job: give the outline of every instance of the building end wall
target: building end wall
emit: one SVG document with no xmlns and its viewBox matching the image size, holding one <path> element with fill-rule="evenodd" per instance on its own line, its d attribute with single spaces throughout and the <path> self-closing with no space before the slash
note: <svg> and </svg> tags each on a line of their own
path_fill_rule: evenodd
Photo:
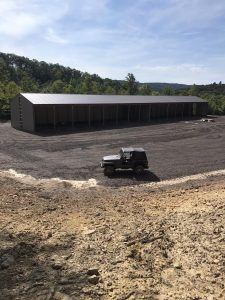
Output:
<svg viewBox="0 0 225 300">
<path fill-rule="evenodd" d="M 11 102 L 11 126 L 17 129 L 20 129 L 19 120 L 19 95 L 17 95 Z"/>
<path fill-rule="evenodd" d="M 11 106 L 11 124 L 14 128 L 22 130 L 34 132 L 35 130 L 34 114 L 33 110 L 33 106 L 31 102 L 30 102 L 25 98 L 21 95 L 17 95 L 12 101 Z"/>
</svg>

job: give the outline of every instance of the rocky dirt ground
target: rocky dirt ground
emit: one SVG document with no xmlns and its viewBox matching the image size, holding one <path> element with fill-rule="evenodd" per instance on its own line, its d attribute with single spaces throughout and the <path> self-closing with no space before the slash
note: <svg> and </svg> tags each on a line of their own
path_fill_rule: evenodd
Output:
<svg viewBox="0 0 225 300">
<path fill-rule="evenodd" d="M 188 181 L 171 185 L 158 183 L 116 187 L 98 186 L 75 188 L 68 182 L 59 182 L 31 184 L 25 181 L 14 179 L 1 172 L 0 182 L 0 300 L 32 300 L 114 299 L 118 300 L 133 299 L 161 299 L 210 300 L 225 299 L 225 175 L 215 176 L 202 180 Z"/>
</svg>

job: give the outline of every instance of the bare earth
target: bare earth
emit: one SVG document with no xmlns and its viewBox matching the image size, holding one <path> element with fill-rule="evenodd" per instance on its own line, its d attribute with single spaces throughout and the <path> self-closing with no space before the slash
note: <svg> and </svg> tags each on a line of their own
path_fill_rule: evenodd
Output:
<svg viewBox="0 0 225 300">
<path fill-rule="evenodd" d="M 201 180 L 189 180 L 183 183 L 166 184 L 158 183 L 115 188 L 102 186 L 75 188 L 68 182 L 43 181 L 36 184 L 28 184 L 1 173 L 0 178 L 0 223 L 1 227 L 0 262 L 0 300 L 19 299 L 57 300 L 94 299 L 205 299 L 210 300 L 225 299 L 225 179 L 225 175 L 211 176 Z"/>
<path fill-rule="evenodd" d="M 140 127 L 87 132 L 52 135 L 33 135 L 12 129 L 9 123 L 0 123 L 0 300 L 61 300 L 94 299 L 137 300 L 141 299 L 156 300 L 216 300 L 225 299 L 225 136 L 225 117 L 220 117 L 213 123 L 202 123 L 198 121 L 158 124 Z M 149 159 L 150 171 L 139 179 L 131 172 L 121 172 L 111 178 L 104 177 L 99 165 L 99 161 L 103 155 L 116 153 L 121 146 L 144 146 Z"/>
</svg>

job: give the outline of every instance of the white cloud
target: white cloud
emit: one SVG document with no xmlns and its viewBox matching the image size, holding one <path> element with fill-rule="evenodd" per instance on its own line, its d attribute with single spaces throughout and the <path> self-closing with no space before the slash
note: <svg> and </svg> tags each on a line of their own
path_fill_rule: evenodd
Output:
<svg viewBox="0 0 225 300">
<path fill-rule="evenodd" d="M 176 26 L 179 24 L 183 26 L 187 26 L 191 28 L 195 27 L 196 28 L 206 28 L 210 27 L 212 22 L 223 16 L 225 11 L 225 4 L 224 0 L 218 0 L 213 2 L 210 0 L 184 0 L 180 1 L 176 0 L 171 0 L 172 6 L 170 12 L 171 21 L 171 25 Z"/>
<path fill-rule="evenodd" d="M 74 1 L 74 5 L 76 14 L 79 15 L 79 18 L 86 19 L 87 19 L 95 17 L 99 17 L 102 13 L 106 13 L 108 10 L 108 6 L 109 0 L 99 0 L 95 1 L 91 0 L 83 0 L 82 2 L 78 1 Z"/>
<path fill-rule="evenodd" d="M 31 1 L 27 0 L 0 0 L 0 33 L 6 36 L 16 39 L 20 39 L 30 34 L 36 33 L 47 26 L 62 18 L 68 11 L 68 6 L 66 1 L 53 0 L 48 2 L 47 1 L 39 0 L 40 1 L 34 0 Z"/>
<path fill-rule="evenodd" d="M 146 71 L 150 71 L 164 73 L 175 73 L 184 72 L 199 73 L 203 73 L 207 71 L 207 67 L 203 65 L 189 64 L 176 64 L 174 65 L 166 65 L 148 66 L 150 67 L 146 66 L 139 65 L 135 66 L 135 69 L 140 70 Z"/>
<path fill-rule="evenodd" d="M 224 76 L 225 63 L 221 62 L 216 68 L 212 62 L 212 57 L 216 57 L 219 52 L 223 57 L 224 36 L 222 32 L 222 26 L 218 26 L 222 16 L 225 16 L 225 0 L 218 0 L 213 3 L 209 0 L 165 0 L 161 1 L 149 0 L 126 0 L 120 1 L 106 0 L 0 0 L 0 39 L 1 51 L 9 52 L 55 63 L 59 63 L 85 71 L 116 79 L 124 79 L 128 72 L 133 72 L 139 81 L 168 81 L 192 83 L 200 83 L 221 80 Z M 215 29 L 217 34 L 206 36 L 207 29 Z M 61 46 L 56 48 L 54 43 Z"/>
<path fill-rule="evenodd" d="M 58 44 L 62 44 L 62 45 L 70 43 L 69 42 L 69 40 L 64 37 L 61 36 L 55 32 L 52 28 L 48 28 L 47 31 L 46 36 L 45 34 L 45 39 L 51 42 Z"/>
<path fill-rule="evenodd" d="M 183 30 L 187 30 L 195 28 L 195 30 L 206 28 L 210 27 L 211 23 L 219 19 L 224 17 L 225 9 L 225 0 L 217 0 L 213 2 L 210 0 L 165 0 L 163 1 L 137 1 L 135 5 L 131 5 L 124 16 L 123 21 L 124 23 L 129 22 L 133 24 L 133 26 L 138 26 L 144 30 L 148 31 L 152 29 L 157 31 L 158 33 L 170 31 L 182 27 Z M 144 22 L 144 28 L 142 27 Z M 140 19 L 142 21 L 140 24 Z"/>
</svg>

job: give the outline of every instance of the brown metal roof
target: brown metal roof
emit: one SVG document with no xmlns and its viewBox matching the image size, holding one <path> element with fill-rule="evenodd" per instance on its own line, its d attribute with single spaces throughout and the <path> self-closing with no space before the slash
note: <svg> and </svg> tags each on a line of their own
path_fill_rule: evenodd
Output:
<svg viewBox="0 0 225 300">
<path fill-rule="evenodd" d="M 20 94 L 33 104 L 36 105 L 46 105 L 44 104 L 52 105 L 75 104 L 79 105 L 80 104 L 137 104 L 142 103 L 140 104 L 162 103 L 190 103 L 207 102 L 199 97 L 191 96 L 144 96 L 122 95 L 101 95 L 67 94 L 50 94 L 28 93 Z"/>
</svg>

